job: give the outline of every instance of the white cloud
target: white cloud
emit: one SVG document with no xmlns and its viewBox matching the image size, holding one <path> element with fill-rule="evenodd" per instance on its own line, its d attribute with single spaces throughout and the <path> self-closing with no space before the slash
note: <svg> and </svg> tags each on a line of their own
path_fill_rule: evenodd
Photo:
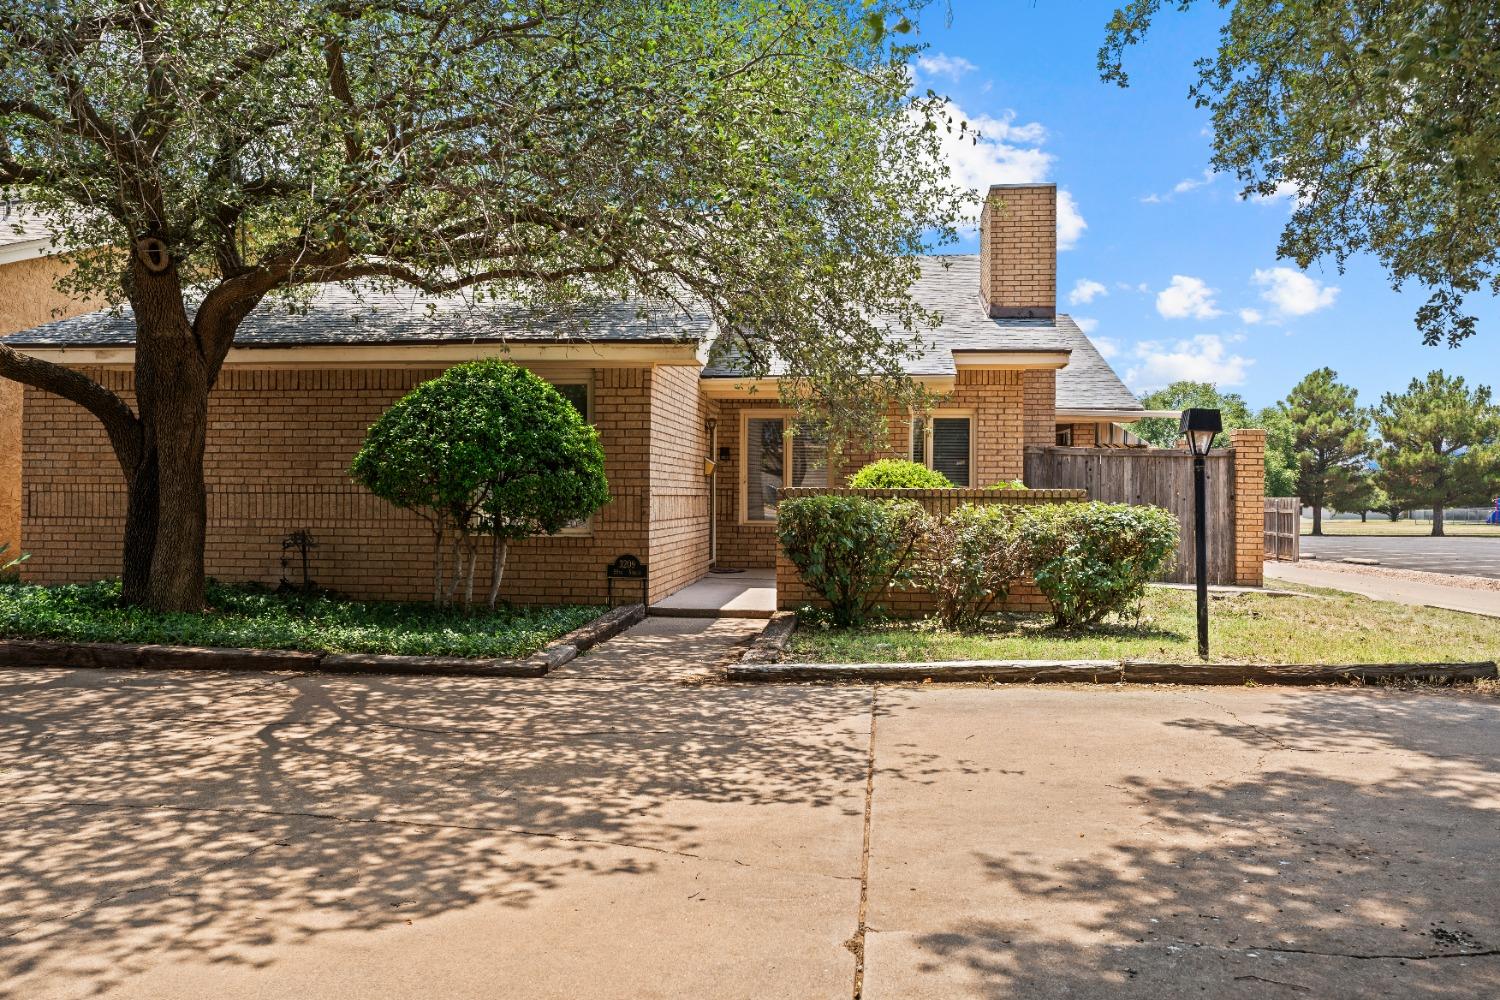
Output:
<svg viewBox="0 0 1500 1000">
<path fill-rule="evenodd" d="M 1171 319 L 1191 318 L 1203 320 L 1215 318 L 1223 313 L 1216 306 L 1214 297 L 1215 291 L 1200 278 L 1183 275 L 1173 275 L 1167 288 L 1158 293 L 1156 301 L 1157 312 L 1164 318 Z"/>
<path fill-rule="evenodd" d="M 949 103 L 948 111 L 955 121 L 968 122 L 967 131 L 955 126 L 951 132 L 942 133 L 942 155 L 954 183 L 975 193 L 970 214 L 964 222 L 968 229 L 977 226 L 981 194 L 994 184 L 1019 184 L 1044 182 L 1048 179 L 1054 162 L 1053 155 L 1040 148 L 1047 136 L 1045 128 L 1037 122 L 1017 123 L 1015 112 L 1006 112 L 1003 116 L 967 115 L 959 105 Z M 1059 189 L 1057 206 L 1059 251 L 1075 247 L 1087 225 L 1070 191 Z"/>
<path fill-rule="evenodd" d="M 1098 328 L 1099 322 L 1098 318 L 1083 317 L 1073 317 L 1074 321 L 1085 334 L 1089 334 Z"/>
<path fill-rule="evenodd" d="M 1097 297 L 1108 294 L 1108 289 L 1104 284 L 1090 279 L 1079 279 L 1069 294 L 1069 303 L 1073 305 L 1086 304 L 1091 302 Z"/>
<path fill-rule="evenodd" d="M 1230 338 L 1206 334 L 1178 341 L 1147 341 L 1137 344 L 1131 353 L 1133 364 L 1125 372 L 1125 381 L 1134 391 L 1145 392 L 1161 388 L 1175 381 L 1184 380 L 1210 382 L 1223 387 L 1235 386 L 1243 383 L 1253 360 L 1229 351 Z"/>
<path fill-rule="evenodd" d="M 960 56 L 951 56 L 940 52 L 919 57 L 917 63 L 919 70 L 928 77 L 941 77 L 955 82 L 977 68 L 973 63 Z"/>
<path fill-rule="evenodd" d="M 1263 319 L 1263 315 L 1259 310 L 1251 308 L 1244 308 L 1239 310 L 1239 316 L 1242 322 L 1248 325 L 1252 325 L 1260 323 Z"/>
<path fill-rule="evenodd" d="M 1204 169 L 1200 177 L 1196 178 L 1186 178 L 1176 183 L 1169 192 L 1160 194 L 1152 193 L 1140 198 L 1141 202 L 1148 204 L 1156 204 L 1172 201 L 1176 195 L 1183 194 L 1213 183 L 1216 175 L 1211 169 Z"/>
<path fill-rule="evenodd" d="M 1299 188 L 1293 181 L 1281 181 L 1276 184 L 1273 194 L 1265 195 L 1256 194 L 1252 196 L 1252 200 L 1262 203 L 1285 201 L 1301 201 Z"/>
<path fill-rule="evenodd" d="M 1326 285 L 1296 269 L 1281 266 L 1268 269 L 1256 269 L 1252 276 L 1253 283 L 1263 288 L 1261 298 L 1272 305 L 1279 316 L 1303 316 L 1333 306 L 1340 289 L 1335 286 Z"/>
<path fill-rule="evenodd" d="M 1095 337 L 1091 336 L 1090 340 L 1105 359 L 1110 359 L 1119 355 L 1121 350 L 1119 343 L 1112 338 L 1103 336 Z"/>
</svg>

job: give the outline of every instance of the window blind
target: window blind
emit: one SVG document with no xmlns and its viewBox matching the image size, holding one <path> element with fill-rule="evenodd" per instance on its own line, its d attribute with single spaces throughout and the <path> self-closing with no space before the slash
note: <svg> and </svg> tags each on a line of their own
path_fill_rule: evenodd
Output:
<svg viewBox="0 0 1500 1000">
<path fill-rule="evenodd" d="M 777 494 L 784 482 L 784 461 L 785 427 L 782 418 L 752 418 L 747 421 L 746 452 L 746 516 L 748 520 L 761 521 L 774 520 Z"/>
<path fill-rule="evenodd" d="M 966 417 L 953 418 L 937 417 L 932 420 L 932 468 L 946 476 L 957 487 L 967 487 L 971 486 L 970 469 L 970 419 Z"/>
</svg>

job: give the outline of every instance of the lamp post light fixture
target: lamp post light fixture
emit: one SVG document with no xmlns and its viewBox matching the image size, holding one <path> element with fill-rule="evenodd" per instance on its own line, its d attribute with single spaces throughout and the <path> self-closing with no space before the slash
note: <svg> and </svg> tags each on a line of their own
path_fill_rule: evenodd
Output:
<svg viewBox="0 0 1500 1000">
<path fill-rule="evenodd" d="M 1218 409 L 1204 408 L 1188 408 L 1181 413 L 1180 432 L 1186 439 L 1193 461 L 1195 508 L 1194 512 L 1195 572 L 1197 603 L 1197 637 L 1199 658 L 1206 658 L 1209 653 L 1207 592 L 1208 561 L 1207 557 L 1206 478 L 1205 460 L 1211 449 L 1214 438 L 1222 429 L 1221 413 Z"/>
</svg>

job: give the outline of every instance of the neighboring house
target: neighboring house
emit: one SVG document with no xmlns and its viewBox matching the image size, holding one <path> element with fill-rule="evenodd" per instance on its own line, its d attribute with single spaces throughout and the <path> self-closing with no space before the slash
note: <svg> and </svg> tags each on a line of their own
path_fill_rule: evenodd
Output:
<svg viewBox="0 0 1500 1000">
<path fill-rule="evenodd" d="M 774 379 L 752 384 L 731 368 L 703 366 L 714 331 L 708 316 L 622 304 L 579 312 L 535 313 L 504 305 L 425 300 L 414 294 L 324 287 L 303 311 L 267 304 L 245 319 L 211 400 L 207 463 L 210 575 L 275 583 L 284 570 L 284 538 L 304 528 L 313 535 L 312 574 L 315 583 L 361 597 L 422 599 L 430 590 L 431 539 L 420 520 L 376 499 L 349 481 L 347 468 L 370 423 L 407 390 L 457 361 L 500 355 L 554 382 L 601 432 L 613 500 L 592 519 L 557 536 L 534 538 L 512 548 L 504 594 L 515 601 L 603 599 L 606 563 L 627 552 L 649 563 L 651 600 L 658 600 L 718 567 L 773 567 L 776 489 L 833 483 L 876 456 L 908 456 L 940 470 L 962 486 L 1020 478 L 1027 445 L 1091 444 L 1146 413 L 1073 320 L 1056 312 L 1056 192 L 1051 184 L 992 188 L 981 220 L 981 254 L 926 258 L 913 295 L 943 318 L 910 373 L 945 398 L 929 415 L 893 415 L 889 439 L 848 447 L 839 469 L 830 469 L 819 443 L 791 432 L 791 415 L 780 408 Z M 24 423 L 25 544 L 33 554 L 26 576 L 43 582 L 89 580 L 117 573 L 125 489 L 103 433 L 93 417 L 66 401 L 28 389 Z M 129 316 L 98 314 L 37 326 L 10 342 L 28 353 L 82 368 L 123 394 L 130 391 L 133 329 Z"/>
<path fill-rule="evenodd" d="M 0 338 L 59 318 L 72 316 L 94 308 L 56 290 L 55 283 L 70 268 L 65 257 L 59 255 L 42 220 L 9 203 L 0 203 Z M 22 509 L 21 468 L 22 386 L 0 377 L 0 544 L 9 543 L 12 555 L 19 550 Z"/>
</svg>

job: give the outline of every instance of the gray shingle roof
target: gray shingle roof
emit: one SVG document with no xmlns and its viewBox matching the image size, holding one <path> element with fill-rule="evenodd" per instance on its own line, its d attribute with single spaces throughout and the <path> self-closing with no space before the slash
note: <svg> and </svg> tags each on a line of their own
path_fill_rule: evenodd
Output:
<svg viewBox="0 0 1500 1000">
<path fill-rule="evenodd" d="M 429 298 L 409 288 L 385 290 L 367 286 L 322 285 L 307 304 L 292 308 L 282 300 L 264 300 L 242 323 L 235 338 L 236 347 L 266 347 L 486 342 L 550 340 L 585 342 L 657 342 L 700 341 L 711 335 L 713 327 L 706 310 L 686 312 L 674 305 L 618 301 L 595 303 L 579 308 L 531 308 L 508 302 L 471 302 L 461 297 Z M 13 346 L 127 346 L 134 343 L 134 323 L 128 307 L 118 312 L 101 312 L 46 324 L 17 334 L 7 340 Z"/>
<path fill-rule="evenodd" d="M 699 342 L 712 338 L 715 329 L 705 309 L 686 312 L 671 304 L 613 301 L 576 308 L 529 308 L 506 302 L 473 303 L 461 297 L 429 298 L 407 288 L 384 290 L 368 286 L 322 285 L 307 304 L 291 310 L 283 301 L 266 300 L 244 320 L 235 339 L 238 347 L 279 347 L 340 344 L 363 345 L 557 340 L 567 342 Z M 1069 364 L 1057 373 L 1057 407 L 1071 409 L 1141 409 L 1141 405 L 1070 317 L 1061 314 L 1054 320 L 989 318 L 978 301 L 979 261 L 977 254 L 922 257 L 921 275 L 912 292 L 921 306 L 941 315 L 941 323 L 927 334 L 925 347 L 907 368 L 912 376 L 955 374 L 953 351 L 1071 351 Z M 120 312 L 99 312 L 45 324 L 6 338 L 12 346 L 128 346 L 134 343 L 134 327 L 128 308 Z M 704 378 L 736 378 L 744 373 L 730 361 L 719 361 L 704 370 Z"/>
<path fill-rule="evenodd" d="M 941 314 L 941 323 L 927 334 L 925 348 L 907 366 L 909 375 L 955 375 L 954 351 L 1071 351 L 1069 364 L 1057 373 L 1057 407 L 1069 409 L 1142 409 L 1141 405 L 1069 315 L 1058 315 L 1055 320 L 990 318 L 979 301 L 980 264 L 978 254 L 961 255 L 935 255 L 921 258 L 922 272 L 911 293 L 922 308 Z M 729 358 L 704 369 L 704 378 L 735 378 L 744 375 Z"/>
<path fill-rule="evenodd" d="M 40 217 L 13 203 L 7 202 L 0 205 L 0 247 L 50 238 L 52 232 Z"/>
</svg>

